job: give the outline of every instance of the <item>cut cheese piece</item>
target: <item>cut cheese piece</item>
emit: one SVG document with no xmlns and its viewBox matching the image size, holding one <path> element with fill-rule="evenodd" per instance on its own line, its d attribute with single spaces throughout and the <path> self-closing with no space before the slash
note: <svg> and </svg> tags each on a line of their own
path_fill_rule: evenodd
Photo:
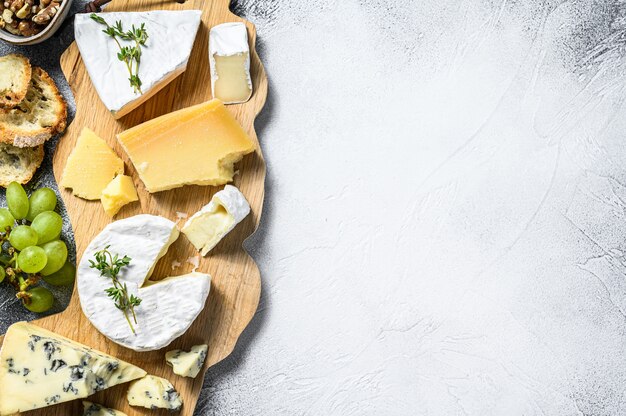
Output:
<svg viewBox="0 0 626 416">
<path fill-rule="evenodd" d="M 86 397 L 99 391 L 146 376 L 145 371 L 128 363 L 26 322 L 20 322 L 10 326 L 4 340 L 0 354 L 0 415 L 11 415 L 18 412 L 23 412 Z"/>
<path fill-rule="evenodd" d="M 105 106 L 117 118 L 124 116 L 151 97 L 186 70 L 187 65 L 201 20 L 201 10 L 185 10 L 181 11 L 115 12 L 99 13 L 111 26 L 120 21 L 125 31 L 130 30 L 133 24 L 138 28 L 143 23 L 149 36 L 145 46 L 141 48 L 141 60 L 138 74 L 141 81 L 142 94 L 135 93 L 129 82 L 129 75 L 126 66 L 117 58 L 119 50 L 116 41 L 102 32 L 103 26 L 90 18 L 90 13 L 77 14 L 74 21 L 76 42 L 84 63 L 96 90 Z M 121 40 L 122 46 L 134 46 L 133 43 Z"/>
<path fill-rule="evenodd" d="M 209 37 L 209 58 L 211 70 L 211 85 L 214 98 L 218 98 L 227 104 L 247 102 L 250 98 L 253 91 L 252 81 L 250 73 L 250 51 L 246 26 L 241 21 L 232 23 L 223 23 L 212 28 Z"/>
<path fill-rule="evenodd" d="M 120 411 L 113 409 L 107 408 L 98 404 L 87 401 L 83 401 L 83 408 L 84 406 L 83 416 L 127 416 L 126 414 Z"/>
<path fill-rule="evenodd" d="M 156 192 L 193 184 L 198 185 L 222 185 L 231 181 L 234 175 L 234 163 L 238 162 L 244 155 L 253 152 L 256 146 L 232 114 L 228 111 L 220 100 L 215 99 L 210 101 L 167 114 L 134 127 L 119 134 L 117 138 L 126 151 L 149 192 Z"/>
<path fill-rule="evenodd" d="M 172 367 L 175 374 L 185 377 L 195 378 L 199 374 L 203 367 L 208 353 L 208 345 L 204 344 L 205 345 L 199 345 L 193 346 L 189 352 L 181 350 L 175 350 L 167 352 L 165 357 L 166 359 L 166 363 Z"/>
<path fill-rule="evenodd" d="M 141 406 L 150 409 L 160 408 L 167 409 L 171 411 L 177 411 L 181 409 L 183 402 L 179 394 L 168 380 L 155 376 L 149 375 L 141 379 L 137 380 L 131 384 L 127 393 L 127 398 L 130 405 L 137 406 Z"/>
<path fill-rule="evenodd" d="M 137 192 L 131 177 L 124 175 L 117 175 L 102 192 L 101 196 L 101 200 L 104 210 L 109 216 L 114 217 L 123 206 L 131 202 L 138 201 L 138 197 Z"/>
<path fill-rule="evenodd" d="M 95 132 L 85 127 L 82 131 L 72 152 L 68 158 L 61 181 L 61 186 L 72 189 L 74 195 L 89 200 L 95 200 L 100 199 L 102 192 L 115 176 L 124 172 L 124 163 L 113 151 L 104 140 L 97 136 Z"/>
<path fill-rule="evenodd" d="M 168 345 L 176 338 L 185 333 L 203 309 L 210 290 L 211 276 L 205 273 L 193 272 L 185 275 L 170 277 L 157 281 L 149 280 L 159 259 L 163 257 L 179 235 L 175 223 L 163 217 L 142 214 L 108 224 L 92 241 L 86 249 L 77 268 L 77 288 L 83 313 L 101 333 L 119 345 L 138 351 L 150 351 L 159 349 Z M 141 299 L 141 304 L 134 309 L 137 323 L 133 322 L 135 333 L 132 332 L 123 312 L 118 310 L 105 291 L 112 286 L 110 279 L 102 276 L 99 271 L 91 267 L 90 260 L 94 260 L 94 254 L 108 247 L 112 255 L 127 256 L 131 258 L 129 266 L 121 269 L 118 277 L 119 281 L 127 287 L 129 293 Z"/>
<path fill-rule="evenodd" d="M 216 193 L 208 204 L 190 218 L 186 222 L 181 231 L 198 250 L 200 250 L 203 256 L 216 246 L 220 240 L 250 213 L 250 207 L 244 195 L 235 187 L 227 184 L 224 189 Z"/>
</svg>

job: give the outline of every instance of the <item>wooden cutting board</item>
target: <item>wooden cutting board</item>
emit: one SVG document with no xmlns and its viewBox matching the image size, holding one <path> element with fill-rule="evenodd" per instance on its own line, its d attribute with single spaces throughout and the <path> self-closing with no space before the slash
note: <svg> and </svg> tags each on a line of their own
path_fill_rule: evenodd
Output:
<svg viewBox="0 0 626 416">
<path fill-rule="evenodd" d="M 259 270 L 252 258 L 243 250 L 242 243 L 258 228 L 264 197 L 265 165 L 261 151 L 257 146 L 257 152 L 247 156 L 238 165 L 239 172 L 234 182 L 250 202 L 252 213 L 206 257 L 202 259 L 198 270 L 212 275 L 212 288 L 205 308 L 187 333 L 162 350 L 142 354 L 119 346 L 98 333 L 81 311 L 78 294 L 75 290 L 68 308 L 63 313 L 37 320 L 36 324 L 141 367 L 149 373 L 163 377 L 171 381 L 185 401 L 180 415 L 192 416 L 203 381 L 203 373 L 194 379 L 179 377 L 165 364 L 164 355 L 166 351 L 177 348 L 189 348 L 193 345 L 207 343 L 210 350 L 205 368 L 222 360 L 232 352 L 237 340 L 254 315 L 258 305 L 261 287 Z M 54 175 L 59 182 L 68 157 L 82 128 L 89 127 L 101 136 L 125 161 L 126 174 L 132 175 L 141 201 L 125 206 L 115 219 L 120 219 L 143 213 L 160 215 L 182 224 L 186 220 L 177 218 L 177 213 L 193 214 L 209 201 L 221 187 L 188 186 L 174 190 L 151 194 L 147 192 L 129 159 L 115 139 L 117 133 L 160 115 L 211 99 L 208 41 L 209 29 L 219 23 L 243 20 L 229 11 L 229 0 L 189 0 L 182 5 L 172 1 L 135 0 L 131 2 L 116 0 L 106 7 L 106 11 L 186 10 L 198 9 L 203 11 L 202 21 L 186 71 L 152 98 L 130 114 L 116 121 L 102 104 L 90 80 L 74 42 L 61 57 L 61 67 L 73 91 L 77 109 L 75 118 L 58 144 L 54 158 Z M 76 241 L 78 260 L 89 243 L 111 220 L 104 212 L 99 201 L 91 202 L 79 199 L 66 190 L 61 190 L 61 196 L 68 210 Z M 255 95 L 245 104 L 228 106 L 252 138 L 258 143 L 253 121 L 264 105 L 267 93 L 267 80 L 263 67 L 255 50 L 256 32 L 253 24 L 246 22 L 251 43 L 251 68 Z M 153 280 L 192 271 L 193 266 L 185 260 L 198 253 L 182 235 L 156 267 Z M 95 394 L 90 400 L 122 411 L 130 415 L 165 415 L 170 413 L 129 406 L 126 398 L 127 384 Z M 82 414 L 82 402 L 76 401 L 31 412 L 27 414 L 65 416 Z M 172 261 L 184 263 L 172 271 Z"/>
</svg>

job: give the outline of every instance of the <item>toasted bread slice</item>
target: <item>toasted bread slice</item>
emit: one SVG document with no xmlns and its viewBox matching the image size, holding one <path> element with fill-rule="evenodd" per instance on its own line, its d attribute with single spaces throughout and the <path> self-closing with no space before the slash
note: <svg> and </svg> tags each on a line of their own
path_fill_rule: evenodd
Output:
<svg viewBox="0 0 626 416">
<path fill-rule="evenodd" d="M 64 131 L 66 127 L 67 107 L 54 82 L 44 70 L 38 67 L 34 67 L 32 73 L 32 79 L 25 98 L 17 107 L 0 112 L 0 142 L 8 143 L 18 147 L 34 147 L 42 144 L 56 134 Z"/>
<path fill-rule="evenodd" d="M 32 72 L 30 61 L 24 56 L 17 54 L 9 54 L 4 56 L 0 57 L 0 107 L 8 109 L 16 107 L 25 97 L 31 80 Z"/>
<path fill-rule="evenodd" d="M 4 143 L 0 143 L 0 186 L 5 187 L 13 181 L 23 184 L 27 183 L 31 179 L 43 160 L 44 156 L 44 150 L 42 145 L 36 147 L 20 148 Z"/>
</svg>

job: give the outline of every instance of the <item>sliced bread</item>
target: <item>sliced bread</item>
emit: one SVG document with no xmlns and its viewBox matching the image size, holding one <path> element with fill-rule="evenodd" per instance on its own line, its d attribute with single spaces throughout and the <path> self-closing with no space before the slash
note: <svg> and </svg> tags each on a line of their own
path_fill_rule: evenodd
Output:
<svg viewBox="0 0 626 416">
<path fill-rule="evenodd" d="M 16 107 L 25 97 L 31 80 L 32 72 L 30 61 L 24 56 L 17 54 L 9 54 L 4 56 L 0 57 L 0 107 L 8 109 Z"/>
<path fill-rule="evenodd" d="M 8 143 L 18 147 L 34 147 L 42 144 L 56 134 L 64 131 L 66 126 L 67 107 L 54 82 L 44 70 L 38 67 L 34 67 L 32 73 L 32 79 L 25 98 L 18 106 L 12 109 L 0 111 L 0 142 Z"/>
<path fill-rule="evenodd" d="M 44 157 L 44 150 L 42 145 L 36 147 L 20 148 L 4 143 L 0 143 L 0 186 L 5 187 L 13 181 L 23 184 L 27 183 L 32 177 L 42 162 Z"/>
</svg>

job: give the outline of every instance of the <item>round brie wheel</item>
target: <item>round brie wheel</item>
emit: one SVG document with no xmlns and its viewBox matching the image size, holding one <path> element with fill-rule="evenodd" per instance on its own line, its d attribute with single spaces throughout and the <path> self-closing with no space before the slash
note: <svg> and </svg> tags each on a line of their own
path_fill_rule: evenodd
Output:
<svg viewBox="0 0 626 416">
<path fill-rule="evenodd" d="M 164 256 L 170 246 L 180 236 L 175 223 L 162 217 L 144 214 L 117 221 L 110 224 L 89 244 L 77 268 L 77 288 L 83 312 L 95 327 L 104 335 L 115 343 L 137 351 L 149 351 L 161 349 L 186 332 L 203 308 L 209 293 L 211 276 L 207 274 L 195 272 L 186 275 L 169 277 L 159 281 L 149 281 L 150 277 L 158 260 Z M 129 293 L 141 299 L 141 304 L 135 307 L 136 322 L 129 316 L 135 331 L 134 334 L 123 312 L 115 306 L 114 301 L 107 295 L 106 290 L 112 287 L 112 280 L 90 266 L 90 260 L 94 260 L 94 254 L 107 248 L 112 255 L 127 256 L 131 258 L 129 266 L 123 267 L 118 276 L 120 282 L 127 285 Z"/>
</svg>

